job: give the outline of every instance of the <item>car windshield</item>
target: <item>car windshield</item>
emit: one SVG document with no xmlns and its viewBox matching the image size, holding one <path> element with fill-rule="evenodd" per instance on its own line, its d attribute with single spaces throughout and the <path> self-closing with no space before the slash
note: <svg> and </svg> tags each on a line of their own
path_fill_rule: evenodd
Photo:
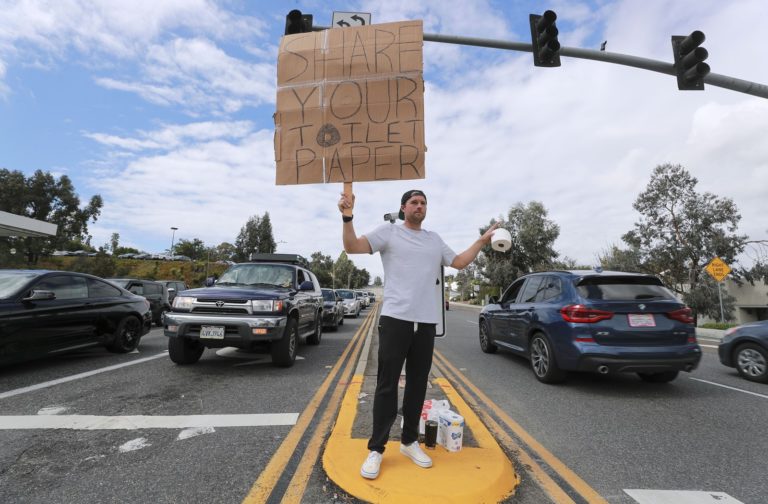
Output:
<svg viewBox="0 0 768 504">
<path fill-rule="evenodd" d="M 121 279 L 108 279 L 110 282 L 120 287 L 125 288 L 126 288 L 127 284 L 128 284 L 129 280 Z"/>
<path fill-rule="evenodd" d="M 352 291 L 346 290 L 338 290 L 336 291 L 342 299 L 355 299 L 355 295 Z"/>
<path fill-rule="evenodd" d="M 324 300 L 329 301 L 335 301 L 336 299 L 334 294 L 333 291 L 329 290 L 323 290 L 322 292 Z"/>
<path fill-rule="evenodd" d="M 651 277 L 591 277 L 583 279 L 578 283 L 577 288 L 579 295 L 586 299 L 595 300 L 618 301 L 656 300 L 675 300 L 675 296 L 661 284 L 659 280 Z"/>
<path fill-rule="evenodd" d="M 4 271 L 0 271 L 0 299 L 5 299 L 14 295 L 27 283 L 39 274 L 32 272 Z"/>
<path fill-rule="evenodd" d="M 287 266 L 268 264 L 242 264 L 232 267 L 223 273 L 217 282 L 217 285 L 246 285 L 255 286 L 260 284 L 265 285 L 270 285 L 288 288 L 293 285 L 293 280 L 294 268 Z"/>
</svg>

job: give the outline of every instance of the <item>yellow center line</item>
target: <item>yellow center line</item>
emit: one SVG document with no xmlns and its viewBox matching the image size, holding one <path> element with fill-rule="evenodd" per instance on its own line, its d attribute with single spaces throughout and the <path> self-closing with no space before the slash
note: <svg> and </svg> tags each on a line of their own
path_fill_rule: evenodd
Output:
<svg viewBox="0 0 768 504">
<path fill-rule="evenodd" d="M 351 357 L 348 361 L 344 370 L 327 405 L 322 417 L 303 455 L 283 497 L 280 504 L 299 504 L 304 493 L 313 469 L 317 461 L 324 440 L 329 430 L 341 400 L 342 395 L 350 384 L 349 379 L 356 364 L 358 355 L 362 347 L 365 337 L 360 337 Z M 363 324 L 366 332 L 370 330 L 372 320 L 375 320 L 375 314 L 376 310 L 372 310 Z"/>
<path fill-rule="evenodd" d="M 316 413 L 326 393 L 347 357 L 358 340 L 362 339 L 364 325 L 361 325 L 353 338 L 349 343 L 329 374 L 318 389 L 292 429 L 286 437 L 256 481 L 243 501 L 243 504 L 258 504 L 267 502 L 270 495 L 288 463 L 302 437 Z"/>
<path fill-rule="evenodd" d="M 456 377 L 447 369 L 443 358 L 437 358 L 435 363 L 442 374 L 452 381 L 456 389 L 466 402 L 472 405 L 479 415 L 485 425 L 502 444 L 511 452 L 516 454 L 521 464 L 529 469 L 538 482 L 543 491 L 549 495 L 552 501 L 561 504 L 573 504 L 574 502 L 560 486 L 556 483 L 530 455 L 524 450 L 514 440 L 484 409 L 479 406 L 475 400 L 458 381 Z"/>
<path fill-rule="evenodd" d="M 606 500 L 582 479 L 533 437 L 505 412 L 500 408 L 485 394 L 470 381 L 443 356 L 437 349 L 435 353 L 457 378 L 467 385 L 470 390 L 502 420 L 514 433 L 521 440 L 565 480 L 575 490 L 590 503 L 609 504 Z"/>
</svg>

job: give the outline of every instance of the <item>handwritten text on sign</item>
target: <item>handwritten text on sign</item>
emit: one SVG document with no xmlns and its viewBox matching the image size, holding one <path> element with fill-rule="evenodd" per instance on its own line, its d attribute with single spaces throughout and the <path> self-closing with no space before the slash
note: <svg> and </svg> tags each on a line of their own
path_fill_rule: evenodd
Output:
<svg viewBox="0 0 768 504">
<path fill-rule="evenodd" d="M 278 57 L 277 110 L 275 116 L 275 130 L 276 181 L 277 185 L 408 179 L 424 179 L 424 123 L 422 58 L 423 34 L 421 21 L 409 21 L 283 36 Z"/>
</svg>

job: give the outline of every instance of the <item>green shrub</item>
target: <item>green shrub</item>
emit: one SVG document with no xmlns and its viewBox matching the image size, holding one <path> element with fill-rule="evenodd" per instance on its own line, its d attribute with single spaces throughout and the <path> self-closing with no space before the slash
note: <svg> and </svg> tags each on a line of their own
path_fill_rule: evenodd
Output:
<svg viewBox="0 0 768 504">
<path fill-rule="evenodd" d="M 735 327 L 740 324 L 732 323 L 709 322 L 708 323 L 702 324 L 698 327 L 712 329 L 725 330 L 730 328 Z"/>
</svg>

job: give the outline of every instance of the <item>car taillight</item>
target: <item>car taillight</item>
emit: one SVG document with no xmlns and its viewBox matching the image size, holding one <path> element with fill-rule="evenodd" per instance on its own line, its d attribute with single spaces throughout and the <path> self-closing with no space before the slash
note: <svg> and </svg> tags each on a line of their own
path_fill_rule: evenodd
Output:
<svg viewBox="0 0 768 504">
<path fill-rule="evenodd" d="M 568 322 L 581 323 L 594 323 L 612 318 L 614 314 L 610 312 L 587 307 L 588 306 L 580 305 L 568 305 L 560 309 L 560 312 L 564 320 Z"/>
<path fill-rule="evenodd" d="M 685 307 L 671 312 L 666 313 L 667 317 L 671 319 L 690 324 L 694 324 L 694 319 L 692 315 L 692 311 L 689 307 Z"/>
</svg>

